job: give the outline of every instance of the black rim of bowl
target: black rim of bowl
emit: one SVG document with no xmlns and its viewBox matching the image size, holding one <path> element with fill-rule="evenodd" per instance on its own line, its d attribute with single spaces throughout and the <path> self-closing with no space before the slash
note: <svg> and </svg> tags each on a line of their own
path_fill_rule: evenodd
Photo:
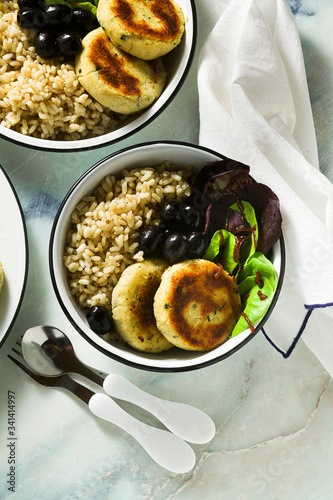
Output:
<svg viewBox="0 0 333 500">
<path fill-rule="evenodd" d="M 34 144 L 24 143 L 24 135 L 18 133 L 23 138 L 20 140 L 15 138 L 9 137 L 2 132 L 0 127 L 0 137 L 10 142 L 23 147 L 27 147 L 34 150 L 63 153 L 70 153 L 75 152 L 88 151 L 112 145 L 124 140 L 143 129 L 151 123 L 170 105 L 181 89 L 187 77 L 193 62 L 197 40 L 197 16 L 195 4 L 195 0 L 190 0 L 193 19 L 193 32 L 191 49 L 184 72 L 173 92 L 162 106 L 148 119 L 143 123 L 124 135 L 114 139 L 112 139 L 96 145 L 90 144 L 84 147 L 69 147 L 65 149 L 48 147 L 43 145 L 39 146 Z M 69 140 L 67 144 L 71 144 Z"/>
<path fill-rule="evenodd" d="M 76 323 L 71 316 L 61 298 L 57 285 L 53 268 L 53 252 L 54 238 L 59 218 L 63 209 L 72 193 L 88 174 L 95 169 L 102 163 L 114 157 L 139 147 L 145 147 L 153 145 L 166 145 L 183 146 L 188 147 L 206 152 L 222 159 L 226 157 L 224 155 L 206 147 L 181 141 L 163 141 L 157 141 L 145 142 L 127 147 L 113 153 L 98 161 L 85 172 L 72 186 L 65 196 L 58 210 L 53 223 L 50 236 L 49 251 L 49 265 L 52 284 L 57 298 L 60 305 L 67 318 L 79 334 L 95 348 L 108 357 L 114 360 L 131 367 L 153 372 L 172 373 L 190 371 L 210 366 L 227 358 L 239 350 L 253 338 L 261 330 L 271 314 L 279 297 L 281 291 L 285 270 L 285 262 L 286 258 L 284 238 L 282 232 L 279 239 L 281 258 L 281 265 L 277 288 L 271 303 L 264 317 L 255 328 L 255 330 L 236 346 L 225 353 L 212 359 L 193 365 L 182 367 L 158 367 L 145 365 L 144 362 L 140 363 L 133 362 L 123 358 L 113 353 L 94 342 Z"/>
<path fill-rule="evenodd" d="M 23 300 L 26 288 L 28 275 L 29 261 L 29 252 L 27 231 L 25 219 L 22 207 L 19 198 L 11 180 L 8 175 L 0 164 L 0 169 L 6 178 L 14 196 L 15 197 L 20 214 L 21 218 L 25 244 L 25 268 L 22 286 L 19 299 L 16 308 L 15 312 L 9 325 L 6 331 L 0 340 L 0 349 L 3 344 L 8 336 L 15 322 L 21 307 Z"/>
</svg>

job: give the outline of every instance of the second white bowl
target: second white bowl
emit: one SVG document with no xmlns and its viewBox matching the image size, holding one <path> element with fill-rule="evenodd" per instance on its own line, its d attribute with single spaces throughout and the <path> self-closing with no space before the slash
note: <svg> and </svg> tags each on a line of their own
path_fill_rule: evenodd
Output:
<svg viewBox="0 0 333 500">
<path fill-rule="evenodd" d="M 198 170 L 206 164 L 219 160 L 224 157 L 218 153 L 199 146 L 177 142 L 153 142 L 134 146 L 112 154 L 95 164 L 75 183 L 66 196 L 60 207 L 53 225 L 50 242 L 50 267 L 51 277 L 58 300 L 67 317 L 80 334 L 92 345 L 105 355 L 128 365 L 147 370 L 162 371 L 184 371 L 206 366 L 219 361 L 231 355 L 244 345 L 261 329 L 271 313 L 279 296 L 284 272 L 285 253 L 282 235 L 274 246 L 272 261 L 279 277 L 277 289 L 273 301 L 263 319 L 256 325 L 253 333 L 249 328 L 235 337 L 228 340 L 219 347 L 211 351 L 205 352 L 186 351 L 176 348 L 157 354 L 153 354 L 136 351 L 130 347 L 117 342 L 109 343 L 92 331 L 87 324 L 84 312 L 70 293 L 66 268 L 63 263 L 63 259 L 66 237 L 72 212 L 82 197 L 92 192 L 108 174 L 117 175 L 124 169 L 151 166 L 167 161 L 182 168 L 192 165 L 194 170 Z"/>
</svg>

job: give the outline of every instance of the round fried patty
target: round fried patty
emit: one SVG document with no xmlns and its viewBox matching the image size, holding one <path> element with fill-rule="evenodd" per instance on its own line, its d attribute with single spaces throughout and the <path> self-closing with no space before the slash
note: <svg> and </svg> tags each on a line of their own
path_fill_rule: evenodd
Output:
<svg viewBox="0 0 333 500">
<path fill-rule="evenodd" d="M 76 72 L 79 81 L 86 91 L 101 104 L 115 112 L 122 114 L 131 114 L 141 111 L 153 103 L 160 95 L 164 87 L 166 75 L 161 60 L 157 59 L 153 61 L 144 61 L 130 55 L 115 46 L 102 28 L 97 28 L 86 35 L 82 41 L 83 50 L 76 56 L 75 66 Z"/>
<path fill-rule="evenodd" d="M 234 279 L 220 266 L 202 259 L 194 259 L 175 264 L 166 269 L 162 276 L 161 283 L 155 295 L 154 306 L 154 311 L 157 327 L 166 338 L 175 345 L 183 349 L 197 351 L 206 351 L 215 348 L 224 342 L 230 334 L 238 319 L 241 312 L 241 302 L 238 289 Z"/>
<path fill-rule="evenodd" d="M 143 351 L 157 353 L 172 348 L 173 344 L 168 341 L 157 329 L 153 308 L 154 295 L 160 284 L 161 276 L 167 264 L 163 261 L 150 259 L 143 262 L 133 264 L 125 269 L 113 291 L 112 298 L 112 309 L 114 322 L 118 333 L 126 342 L 134 348 Z"/>
<path fill-rule="evenodd" d="M 184 18 L 181 8 L 172 0 L 99 0 L 97 12 L 97 19 L 114 44 L 133 56 L 146 60 L 151 60 L 162 56 L 169 52 L 180 43 L 184 30 Z"/>
</svg>

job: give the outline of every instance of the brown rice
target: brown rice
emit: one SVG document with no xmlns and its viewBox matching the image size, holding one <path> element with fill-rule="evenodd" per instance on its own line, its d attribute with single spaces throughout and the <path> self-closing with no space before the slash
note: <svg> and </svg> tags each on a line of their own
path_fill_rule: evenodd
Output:
<svg viewBox="0 0 333 500">
<path fill-rule="evenodd" d="M 112 292 L 124 269 L 131 264 L 143 260 L 143 252 L 138 249 L 139 230 L 143 227 L 160 223 L 159 208 L 166 199 L 172 198 L 183 199 L 190 194 L 189 178 L 192 169 L 178 169 L 166 162 L 153 168 L 123 170 L 121 177 L 117 179 L 113 176 L 107 176 L 90 196 L 85 196 L 76 207 L 71 217 L 71 226 L 67 235 L 67 244 L 63 261 L 68 271 L 70 290 L 82 307 L 90 307 L 94 305 L 103 305 L 110 310 Z"/>
<path fill-rule="evenodd" d="M 100 135 L 113 130 L 118 126 L 122 117 L 106 109 L 92 98 L 78 82 L 73 65 L 63 61 L 62 58 L 55 58 L 47 62 L 37 55 L 33 46 L 33 30 L 21 30 L 17 24 L 16 17 L 18 9 L 17 0 L 0 0 L 0 124 L 23 134 L 45 139 L 62 140 L 77 140 Z"/>
</svg>

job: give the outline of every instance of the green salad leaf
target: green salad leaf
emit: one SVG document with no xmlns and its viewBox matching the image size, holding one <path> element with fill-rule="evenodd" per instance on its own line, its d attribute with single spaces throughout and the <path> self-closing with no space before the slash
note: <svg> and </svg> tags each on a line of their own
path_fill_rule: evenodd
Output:
<svg viewBox="0 0 333 500">
<path fill-rule="evenodd" d="M 271 284 L 274 292 L 275 292 L 277 284 L 277 276 L 276 271 L 271 261 L 260 252 L 256 252 L 250 257 L 239 274 L 238 275 L 237 280 L 238 286 L 245 279 L 250 276 L 254 276 L 258 281 L 260 278 L 260 276 L 267 278 Z M 258 277 L 258 272 L 260 275 Z"/>
<path fill-rule="evenodd" d="M 261 319 L 267 311 L 272 301 L 277 285 L 277 274 L 273 265 L 261 252 L 255 252 L 248 260 L 239 274 L 236 279 L 242 302 L 243 307 L 243 311 L 230 336 L 233 337 L 240 333 Z"/>
<path fill-rule="evenodd" d="M 255 211 L 251 204 L 245 201 L 241 201 L 242 209 L 237 203 L 233 204 L 230 208 L 235 210 L 244 215 L 247 222 L 251 230 L 250 234 L 250 238 L 242 244 L 241 249 L 242 254 L 240 260 L 244 261 L 252 255 L 256 251 L 259 234 L 258 233 L 258 226 Z"/>
<path fill-rule="evenodd" d="M 243 200 L 240 204 L 236 203 L 229 208 L 240 212 L 245 219 L 247 226 L 235 228 L 235 234 L 225 229 L 220 229 L 214 233 L 203 259 L 220 263 L 230 275 L 234 275 L 239 289 L 243 310 L 231 334 L 231 338 L 257 323 L 266 313 L 272 301 L 278 281 L 276 270 L 270 260 L 261 252 L 257 252 L 257 243 L 259 238 L 257 221 L 254 209 L 250 203 Z M 240 234 L 245 235 L 244 240 L 240 239 Z"/>
<path fill-rule="evenodd" d="M 252 206 L 247 202 L 242 202 L 242 208 L 236 203 L 229 208 L 243 214 L 249 227 L 247 239 L 248 240 L 242 241 L 241 237 L 225 229 L 221 229 L 215 232 L 203 258 L 212 261 L 217 258 L 218 262 L 222 264 L 223 268 L 230 274 L 234 274 L 240 262 L 246 262 L 249 257 L 255 253 L 257 244 L 258 237 L 257 222 L 255 212 Z M 240 231 L 244 231 L 243 227 Z"/>
<path fill-rule="evenodd" d="M 219 256 L 218 260 L 222 265 L 225 270 L 230 274 L 234 272 L 239 263 L 235 258 L 237 254 L 236 249 L 238 243 L 236 237 L 231 233 L 225 229 L 221 229 L 214 234 L 203 258 L 207 260 L 212 261 L 218 256 Z"/>
<path fill-rule="evenodd" d="M 248 278 L 238 286 L 241 294 L 245 299 L 243 310 L 230 336 L 234 337 L 248 328 L 253 328 L 253 325 L 264 316 L 268 309 L 274 294 L 272 287 L 268 279 L 264 277 L 262 279 L 263 285 L 260 287 L 256 284 L 253 276 Z"/>
</svg>

